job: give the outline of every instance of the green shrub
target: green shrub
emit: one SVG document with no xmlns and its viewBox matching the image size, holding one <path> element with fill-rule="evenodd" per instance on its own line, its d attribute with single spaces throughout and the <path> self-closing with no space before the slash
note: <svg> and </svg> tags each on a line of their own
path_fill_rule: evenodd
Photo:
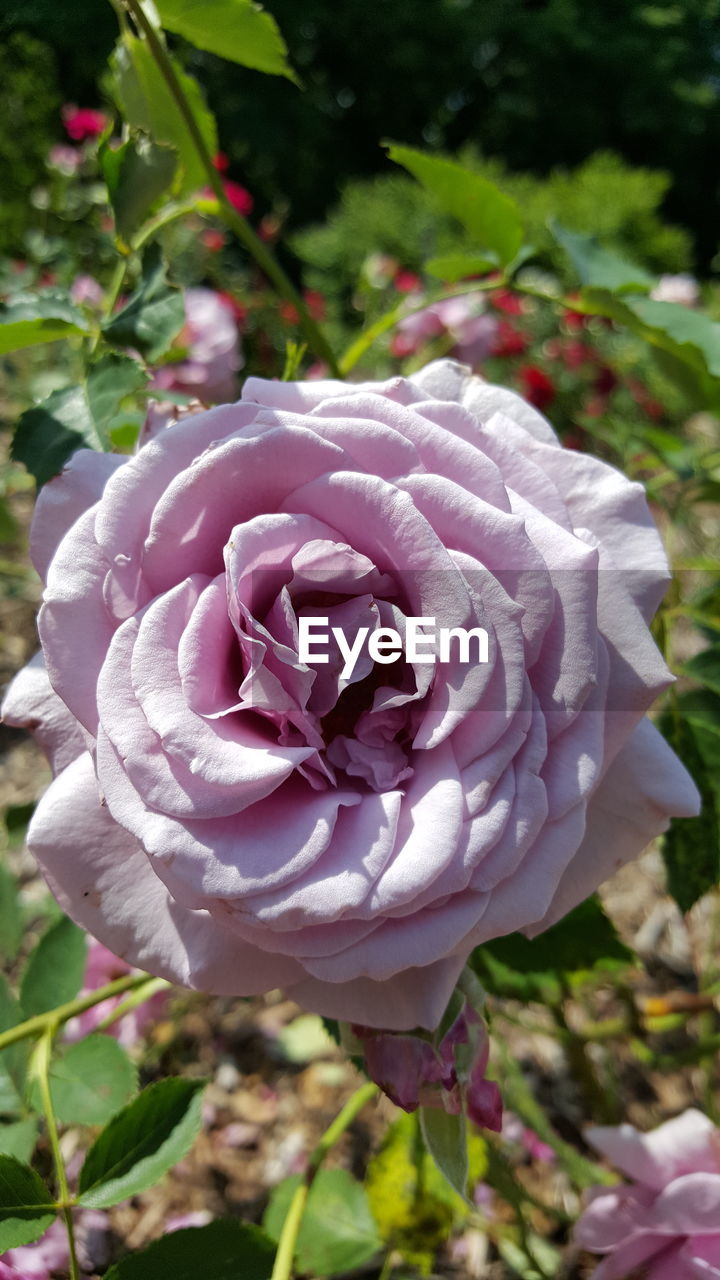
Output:
<svg viewBox="0 0 720 1280">
<path fill-rule="evenodd" d="M 556 169 L 546 179 L 508 172 L 499 162 L 482 160 L 475 152 L 462 152 L 461 161 L 486 175 L 521 204 L 529 237 L 544 266 L 567 278 L 567 262 L 547 231 L 548 218 L 556 217 L 573 230 L 595 232 L 604 244 L 621 249 L 651 269 L 672 272 L 687 269 L 691 263 L 690 237 L 684 230 L 664 223 L 658 210 L 669 186 L 669 177 L 662 172 L 631 167 L 613 153 L 599 152 L 574 170 Z M 438 212 L 414 179 L 392 171 L 379 178 L 349 182 L 344 188 L 339 204 L 324 225 L 310 227 L 293 235 L 292 246 L 306 265 L 307 284 L 328 294 L 346 298 L 352 293 L 365 260 L 372 253 L 388 254 L 406 269 L 417 271 L 428 257 L 449 251 L 475 248 L 457 222 Z"/>
</svg>

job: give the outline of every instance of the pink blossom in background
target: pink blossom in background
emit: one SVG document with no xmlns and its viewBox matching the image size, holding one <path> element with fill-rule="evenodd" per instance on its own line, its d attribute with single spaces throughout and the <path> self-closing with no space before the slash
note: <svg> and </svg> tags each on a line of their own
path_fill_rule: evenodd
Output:
<svg viewBox="0 0 720 1280">
<path fill-rule="evenodd" d="M 106 114 L 96 109 L 80 108 L 73 104 L 66 104 L 62 109 L 63 122 L 68 135 L 73 141 L 80 142 L 99 136 L 107 126 L 108 118 Z"/>
<path fill-rule="evenodd" d="M 480 295 L 467 294 L 454 298 L 445 299 L 407 316 L 398 324 L 392 349 L 394 354 L 403 357 L 418 351 L 427 343 L 444 335 L 452 340 L 451 354 L 472 367 L 482 362 L 491 352 L 498 329 L 498 320 L 485 311 L 484 301 Z M 420 299 L 417 295 L 408 300 L 414 307 Z"/>
<path fill-rule="evenodd" d="M 485 1022 L 466 1000 L 457 1017 L 436 1047 L 429 1040 L 417 1035 L 402 1034 L 354 1025 L 352 1029 L 362 1044 L 367 1072 L 397 1106 L 411 1113 L 421 1106 L 439 1108 L 456 1115 L 464 1110 L 476 1126 L 499 1132 L 502 1125 L 502 1101 L 498 1086 L 485 1078 L 489 1056 L 489 1041 Z M 460 1064 L 466 1055 L 458 1055 L 457 1049 L 468 1045 L 471 1051 L 469 1066 Z"/>
<path fill-rule="evenodd" d="M 254 205 L 254 200 L 250 192 L 240 184 L 231 179 L 223 178 L 223 189 L 226 197 L 235 210 L 243 216 L 247 216 L 252 212 Z M 215 194 L 211 187 L 205 187 L 202 193 L 205 198 L 209 200 L 215 199 Z M 216 157 L 215 166 L 222 173 L 227 167 L 226 163 L 223 169 L 218 163 L 219 157 Z"/>
<path fill-rule="evenodd" d="M 532 1159 L 542 1163 L 554 1163 L 556 1156 L 552 1148 L 542 1141 L 534 1131 L 525 1126 L 520 1118 L 512 1112 L 504 1111 L 502 1125 L 502 1137 L 508 1142 L 522 1146 L 530 1157 Z"/>
<path fill-rule="evenodd" d="M 69 1248 L 66 1227 L 61 1219 L 57 1218 L 39 1240 L 35 1243 L 9 1250 L 2 1254 L 1 1263 L 7 1266 L 9 1276 L 17 1280 L 18 1273 L 24 1277 L 31 1277 L 35 1280 L 48 1280 L 51 1273 L 57 1271 L 67 1271 L 69 1264 Z M 3 1274 L 0 1270 L 0 1280 L 4 1280 Z"/>
<path fill-rule="evenodd" d="M 169 1234 L 179 1230 L 190 1228 L 202 1227 L 209 1224 L 212 1220 L 212 1214 L 207 1210 L 196 1210 L 172 1217 L 164 1225 L 163 1230 L 163 1234 Z"/>
<path fill-rule="evenodd" d="M 673 303 L 683 305 L 691 308 L 697 306 L 700 299 L 700 290 L 698 282 L 690 273 L 664 274 L 649 295 L 653 300 Z"/>
<path fill-rule="evenodd" d="M 108 1027 L 108 1033 L 114 1036 L 122 1046 L 129 1049 L 145 1035 L 149 1027 L 166 1016 L 168 998 L 166 992 L 158 992 L 149 999 L 128 1012 Z M 131 966 L 116 956 L 92 937 L 89 941 L 87 965 L 81 995 L 86 995 L 111 982 L 132 972 Z M 111 1014 L 125 997 L 121 994 L 94 1006 L 66 1023 L 64 1030 L 65 1039 L 72 1041 L 79 1040 L 95 1030 L 103 1020 Z"/>
<path fill-rule="evenodd" d="M 420 277 L 415 273 L 405 269 L 400 269 L 395 274 L 393 283 L 397 291 L 402 293 L 411 294 L 415 293 L 421 288 L 422 282 Z"/>
<path fill-rule="evenodd" d="M 645 1135 L 629 1124 L 613 1127 L 592 1127 L 586 1131 L 587 1140 L 631 1183 L 593 1188 L 588 1194 L 588 1203 L 574 1230 L 576 1243 L 588 1251 L 607 1255 L 593 1274 L 593 1280 L 622 1280 L 637 1273 L 645 1280 L 709 1280 L 720 1275 L 720 1131 L 700 1111 L 690 1109 Z"/>
<path fill-rule="evenodd" d="M 104 299 L 104 292 L 102 287 L 94 277 L 86 274 L 81 274 L 76 277 L 70 288 L 70 296 L 73 302 L 80 304 L 84 303 L 95 308 L 102 306 Z"/>
<path fill-rule="evenodd" d="M 68 177 L 73 176 L 81 167 L 83 160 L 82 152 L 78 148 L 65 144 L 55 144 L 48 153 L 47 162 L 49 166 L 56 169 Z"/>
<path fill-rule="evenodd" d="M 70 1263 L 69 1245 L 65 1223 L 58 1217 L 39 1240 L 33 1243 L 6 1251 L 0 1258 L 0 1280 L 48 1280 L 57 1273 L 67 1273 Z M 110 1233 L 108 1215 L 100 1210 L 82 1209 L 74 1215 L 76 1247 L 80 1268 L 85 1273 L 94 1273 L 99 1270 L 105 1270 L 110 1261 Z"/>
<path fill-rule="evenodd" d="M 203 406 L 199 401 L 195 400 L 186 405 L 176 405 L 167 401 L 158 401 L 150 399 L 147 404 L 146 416 L 137 441 L 137 448 L 140 449 L 159 433 L 174 425 L 179 421 L 193 414 L 204 411 Z"/>
<path fill-rule="evenodd" d="M 358 384 L 246 380 L 239 402 L 190 415 L 154 435 L 132 458 L 81 450 L 39 496 L 31 536 L 32 560 L 46 584 L 39 624 L 44 656 L 17 675 L 3 705 L 7 723 L 32 726 L 54 762 L 55 778 L 32 817 L 28 843 L 65 910 L 127 963 L 201 990 L 241 996 L 283 987 L 304 1007 L 366 1026 L 401 1031 L 437 1026 L 467 957 L 476 944 L 520 929 L 533 936 L 555 922 L 667 827 L 671 815 L 694 815 L 699 803 L 695 785 L 645 713 L 672 678 L 647 627 L 669 582 L 666 558 L 642 488 L 599 459 L 562 448 L 548 421 L 517 394 L 474 377 L 466 367 L 443 359 L 408 378 Z M 485 627 L 489 662 L 402 662 L 380 667 L 365 650 L 349 678 L 334 647 L 325 666 L 300 661 L 298 628 L 321 610 L 350 638 L 391 627 L 405 633 L 408 617 L 432 617 L 438 626 Z"/>
<path fill-rule="evenodd" d="M 179 343 L 188 348 L 187 360 L 163 366 L 155 373 L 152 384 L 156 388 L 195 396 L 207 404 L 229 402 L 236 398 L 238 390 L 237 374 L 244 364 L 237 327 L 232 308 L 220 293 L 207 288 L 192 288 L 185 291 L 186 326 L 178 339 Z"/>
</svg>

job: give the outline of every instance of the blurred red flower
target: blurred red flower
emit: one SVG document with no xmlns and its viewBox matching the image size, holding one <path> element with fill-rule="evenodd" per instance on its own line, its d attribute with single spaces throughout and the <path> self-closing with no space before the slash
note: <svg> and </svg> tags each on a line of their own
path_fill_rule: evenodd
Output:
<svg viewBox="0 0 720 1280">
<path fill-rule="evenodd" d="M 526 365 L 519 370 L 522 393 L 529 402 L 541 410 L 547 407 L 553 400 L 556 394 L 556 388 L 551 378 L 541 369 L 534 365 Z"/>
<path fill-rule="evenodd" d="M 87 108 L 80 108 L 73 104 L 65 104 L 62 109 L 62 117 L 67 134 L 73 141 L 80 142 L 99 136 L 105 128 L 108 122 L 108 117 L 99 110 Z"/>
</svg>

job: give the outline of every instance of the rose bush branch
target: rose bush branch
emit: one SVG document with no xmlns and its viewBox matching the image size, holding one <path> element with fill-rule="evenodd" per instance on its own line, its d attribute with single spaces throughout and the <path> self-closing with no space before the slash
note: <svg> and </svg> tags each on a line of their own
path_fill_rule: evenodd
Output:
<svg viewBox="0 0 720 1280">
<path fill-rule="evenodd" d="M 309 345 L 318 357 L 327 363 L 332 372 L 339 376 L 340 372 L 336 356 L 321 329 L 311 315 L 303 298 L 274 256 L 244 218 L 235 209 L 228 198 L 189 103 L 162 42 L 138 0 L 121 0 L 147 43 L 187 128 L 196 151 L 205 171 L 208 183 L 217 198 L 220 215 L 255 260 L 280 295 L 296 308 Z"/>
<path fill-rule="evenodd" d="M 299 1233 L 309 1193 L 315 1178 L 327 1155 L 364 1108 L 367 1103 L 379 1093 L 378 1086 L 371 1081 L 361 1086 L 351 1097 L 328 1128 L 310 1155 L 302 1182 L 295 1192 L 282 1229 L 271 1280 L 289 1280 L 293 1272 L 293 1262 Z"/>
<path fill-rule="evenodd" d="M 79 997 L 45 1013 L 39 1014 L 22 1022 L 0 1034 L 0 1052 L 25 1039 L 43 1035 L 49 1027 L 57 1027 L 89 1009 L 115 996 L 130 992 L 142 992 L 142 1000 L 148 999 L 159 990 L 169 989 L 171 984 L 162 979 L 151 978 L 144 974 L 136 974 L 119 978 L 83 996 Z M 118 1016 L 118 1011 L 113 1011 L 113 1019 Z"/>
<path fill-rule="evenodd" d="M 467 285 L 449 290 L 445 287 L 425 293 L 420 303 L 410 306 L 403 300 L 381 316 L 358 336 L 340 357 L 338 363 L 340 375 L 345 378 L 356 366 L 362 358 L 380 338 L 393 329 L 401 320 L 419 313 L 435 303 L 480 292 L 491 292 L 505 286 L 507 282 L 505 276 L 494 275 L 491 281 L 474 281 Z"/>
<path fill-rule="evenodd" d="M 68 1181 L 60 1145 L 58 1129 L 50 1087 L 49 1075 L 54 1039 L 60 1024 L 56 1017 L 47 1023 L 36 1048 L 33 1065 L 38 1084 L 53 1161 L 59 1199 L 58 1203 L 67 1231 L 70 1260 L 70 1280 L 79 1280 L 79 1271 Z"/>
</svg>

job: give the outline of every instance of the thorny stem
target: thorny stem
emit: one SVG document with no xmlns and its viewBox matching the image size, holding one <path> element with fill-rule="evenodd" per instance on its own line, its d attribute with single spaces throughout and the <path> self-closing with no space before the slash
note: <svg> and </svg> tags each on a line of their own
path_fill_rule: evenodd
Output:
<svg viewBox="0 0 720 1280">
<path fill-rule="evenodd" d="M 167 989 L 169 984 L 162 978 L 150 978 L 145 986 L 140 987 L 133 991 L 112 1010 L 97 1024 L 96 1030 L 101 1032 L 143 1003 L 150 999 L 156 994 Z"/>
<path fill-rule="evenodd" d="M 364 1107 L 379 1091 L 375 1083 L 369 1082 L 362 1086 L 352 1095 L 323 1135 L 310 1156 L 302 1183 L 296 1190 L 283 1226 L 273 1269 L 271 1280 L 291 1280 L 293 1272 L 293 1263 L 299 1231 L 311 1186 L 326 1156 Z"/>
<path fill-rule="evenodd" d="M 496 277 L 489 281 L 476 281 L 451 291 L 446 288 L 424 294 L 422 303 L 408 308 L 406 300 L 403 300 L 387 312 L 360 334 L 347 349 L 339 359 L 339 374 L 345 378 L 378 339 L 393 328 L 402 319 L 418 313 L 437 302 L 478 292 L 490 292 L 503 287 L 508 282 L 502 277 Z"/>
<path fill-rule="evenodd" d="M 338 364 L 334 353 L 323 333 L 311 316 L 304 300 L 273 255 L 247 222 L 234 208 L 227 197 L 222 180 L 216 169 L 194 115 L 165 48 L 138 0 L 121 0 L 144 37 L 187 128 L 194 147 L 203 166 L 208 183 L 219 203 L 221 216 L 245 247 L 275 287 L 278 293 L 295 307 L 309 344 L 319 358 L 326 362 L 334 375 L 339 376 Z"/>
<path fill-rule="evenodd" d="M 33 1017 L 0 1034 L 0 1052 L 12 1045 L 24 1039 L 45 1034 L 50 1026 L 53 1030 L 53 1035 L 59 1026 L 75 1016 L 114 996 L 141 989 L 145 984 L 149 988 L 148 995 L 154 994 L 156 990 L 170 988 L 170 984 L 161 979 L 150 978 L 145 974 L 135 974 L 117 979 L 83 997 L 79 997 L 48 1012 Z"/>
<path fill-rule="evenodd" d="M 66 1170 L 60 1146 L 58 1131 L 49 1082 L 49 1071 L 54 1038 L 59 1026 L 56 1019 L 47 1024 L 37 1047 L 35 1066 L 55 1172 L 59 1197 L 59 1203 L 67 1232 L 70 1257 L 70 1280 L 79 1280 L 79 1272 L 74 1232 L 74 1228 Z"/>
</svg>

